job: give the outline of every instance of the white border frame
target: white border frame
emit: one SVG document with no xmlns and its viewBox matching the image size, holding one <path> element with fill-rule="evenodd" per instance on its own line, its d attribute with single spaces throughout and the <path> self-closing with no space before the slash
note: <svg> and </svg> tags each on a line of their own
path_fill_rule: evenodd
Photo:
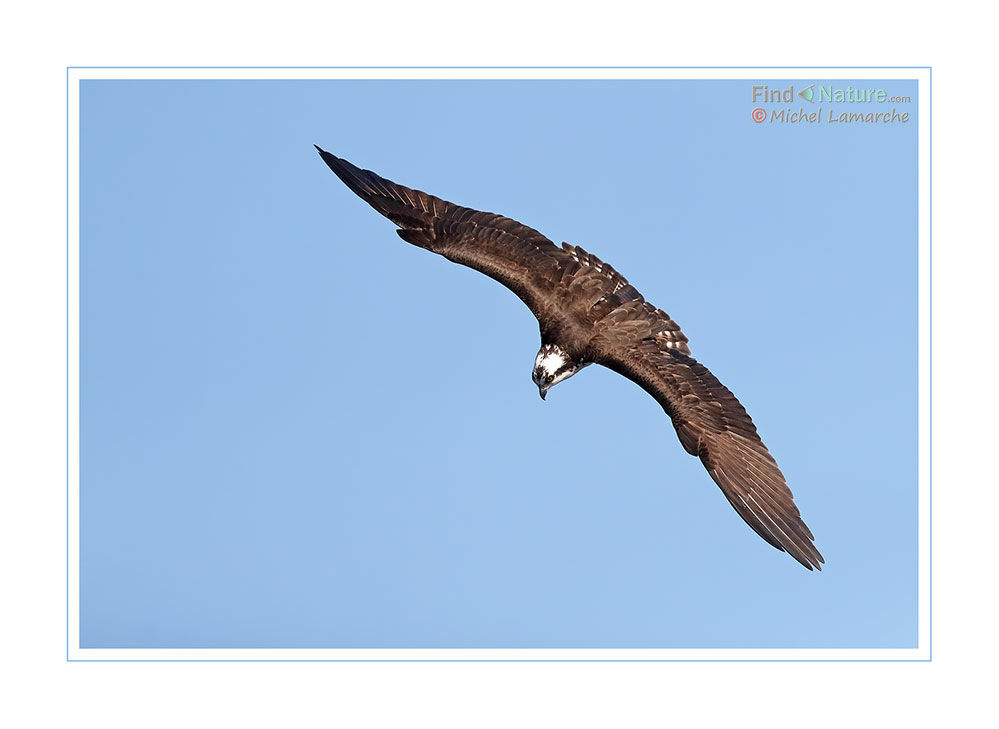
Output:
<svg viewBox="0 0 999 729">
<path fill-rule="evenodd" d="M 852 67 L 656 68 L 542 67 L 438 67 L 416 68 L 364 67 L 308 68 L 281 67 L 171 68 L 68 67 L 67 72 L 67 625 L 67 661 L 780 661 L 931 661 L 931 536 L 930 431 L 931 375 L 930 368 L 931 162 L 931 70 L 927 67 L 856 68 Z M 730 79 L 765 80 L 771 78 L 798 80 L 856 79 L 917 80 L 918 169 L 918 646 L 911 649 L 84 649 L 79 647 L 79 394 L 79 140 L 79 81 L 90 79 L 660 79 Z"/>
</svg>

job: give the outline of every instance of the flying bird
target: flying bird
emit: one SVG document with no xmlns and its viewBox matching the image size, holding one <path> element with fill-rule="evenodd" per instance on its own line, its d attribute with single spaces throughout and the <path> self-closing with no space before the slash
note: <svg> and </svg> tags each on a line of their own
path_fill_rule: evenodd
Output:
<svg viewBox="0 0 999 729">
<path fill-rule="evenodd" d="M 459 206 L 423 192 L 399 185 L 316 147 L 325 163 L 354 193 L 398 227 L 397 234 L 407 242 L 484 273 L 512 290 L 539 320 L 541 343 L 531 375 L 543 400 L 550 389 L 592 363 L 600 364 L 636 382 L 659 403 L 671 420 L 684 450 L 700 459 L 731 505 L 756 533 L 775 548 L 786 552 L 808 569 L 820 569 L 824 560 L 813 544 L 814 537 L 802 519 L 786 481 L 741 403 L 706 367 L 691 357 L 687 337 L 667 314 L 650 303 L 611 266 L 577 246 L 564 243 L 560 247 L 535 230 L 505 216 Z"/>
</svg>

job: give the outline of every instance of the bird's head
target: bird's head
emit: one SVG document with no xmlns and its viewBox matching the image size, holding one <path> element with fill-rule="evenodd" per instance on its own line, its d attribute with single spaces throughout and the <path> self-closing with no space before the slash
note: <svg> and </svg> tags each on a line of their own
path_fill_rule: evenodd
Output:
<svg viewBox="0 0 999 729">
<path fill-rule="evenodd" d="M 533 380 L 538 387 L 541 398 L 545 399 L 547 391 L 556 384 L 570 377 L 577 372 L 580 368 L 560 346 L 552 344 L 543 344 L 537 355 L 532 375 Z"/>
</svg>

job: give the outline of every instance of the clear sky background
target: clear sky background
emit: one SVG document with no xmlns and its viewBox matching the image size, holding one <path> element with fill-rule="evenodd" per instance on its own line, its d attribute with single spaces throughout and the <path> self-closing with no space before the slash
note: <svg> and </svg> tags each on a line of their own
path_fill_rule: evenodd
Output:
<svg viewBox="0 0 999 729">
<path fill-rule="evenodd" d="M 751 81 L 559 82 L 220 82 L 84 81 L 81 90 L 81 637 L 82 647 L 913 647 L 917 628 L 916 111 L 914 82 L 855 82 L 911 96 L 907 125 L 771 125 L 752 122 Z M 590 367 L 540 400 L 529 375 L 539 341 L 535 319 L 511 292 L 482 275 L 410 246 L 327 169 L 312 143 L 399 182 L 468 206 L 502 213 L 603 257 L 682 326 L 697 357 L 740 397 L 784 472 L 828 566 L 814 574 L 760 540 L 733 511 L 698 460 L 685 453 L 662 409 L 636 385 L 600 367 Z"/>
</svg>

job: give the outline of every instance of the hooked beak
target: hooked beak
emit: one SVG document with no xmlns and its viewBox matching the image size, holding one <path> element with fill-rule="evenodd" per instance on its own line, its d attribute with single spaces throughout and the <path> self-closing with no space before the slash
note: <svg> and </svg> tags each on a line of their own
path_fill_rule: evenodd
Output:
<svg viewBox="0 0 999 729">
<path fill-rule="evenodd" d="M 539 393 L 542 400 L 546 400 L 546 395 L 548 388 L 539 388 Z"/>
</svg>

